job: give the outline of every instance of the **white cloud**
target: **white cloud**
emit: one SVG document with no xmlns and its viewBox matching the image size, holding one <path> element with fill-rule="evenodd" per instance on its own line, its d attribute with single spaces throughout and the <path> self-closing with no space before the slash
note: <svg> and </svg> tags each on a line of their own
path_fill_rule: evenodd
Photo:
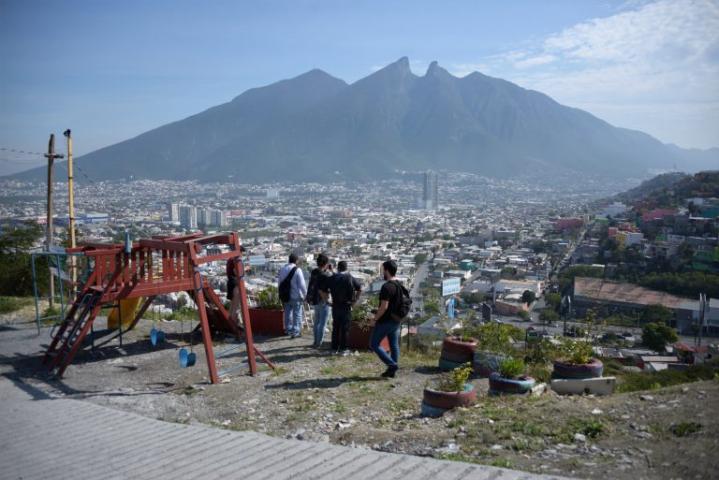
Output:
<svg viewBox="0 0 719 480">
<path fill-rule="evenodd" d="M 545 92 L 560 101 L 574 106 L 603 105 L 601 109 L 589 109 L 618 125 L 642 129 L 658 136 L 663 140 L 691 146 L 716 146 L 719 141 L 716 109 L 711 109 L 712 114 L 704 116 L 691 113 L 707 111 L 701 105 L 719 104 L 719 3 L 715 0 L 660 0 L 652 2 L 631 2 L 615 15 L 585 21 L 548 36 L 535 48 L 515 49 L 472 62 L 456 64 L 451 67 L 453 73 L 464 76 L 476 68 L 486 73 L 514 81 L 523 86 Z M 697 130 L 689 136 L 686 121 Z M 677 125 L 676 134 L 668 126 L 673 122 Z M 671 109 L 663 108 L 669 104 L 673 105 Z M 672 119 L 667 111 L 677 116 Z"/>
</svg>

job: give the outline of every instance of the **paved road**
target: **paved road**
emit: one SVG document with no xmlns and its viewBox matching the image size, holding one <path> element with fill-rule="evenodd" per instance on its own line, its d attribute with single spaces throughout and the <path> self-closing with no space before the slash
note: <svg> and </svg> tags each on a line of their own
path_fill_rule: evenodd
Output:
<svg viewBox="0 0 719 480">
<path fill-rule="evenodd" d="M 77 400 L 48 398 L 45 394 L 24 383 L 14 383 L 0 376 L 0 479 L 60 479 L 83 478 L 120 479 L 234 478 L 253 479 L 393 479 L 432 480 L 436 478 L 464 480 L 482 479 L 505 480 L 558 478 L 484 466 L 317 443 L 279 439 L 252 432 L 238 432 L 204 426 L 169 423 Z"/>
</svg>

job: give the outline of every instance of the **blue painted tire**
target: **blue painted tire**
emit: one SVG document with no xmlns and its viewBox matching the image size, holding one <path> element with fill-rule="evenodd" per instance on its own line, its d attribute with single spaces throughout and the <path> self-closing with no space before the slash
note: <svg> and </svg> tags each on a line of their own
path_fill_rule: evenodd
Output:
<svg viewBox="0 0 719 480">
<path fill-rule="evenodd" d="M 463 366 L 466 362 L 456 362 L 444 359 L 445 358 L 440 357 L 438 366 L 440 370 L 445 371 L 450 371 Z"/>
<path fill-rule="evenodd" d="M 583 364 L 572 364 L 555 360 L 554 364 L 552 377 L 560 379 L 584 379 L 601 377 L 603 373 L 603 363 L 594 357 L 589 363 Z"/>
<path fill-rule="evenodd" d="M 421 415 L 425 417 L 430 417 L 434 418 L 441 417 L 448 409 L 444 409 L 435 407 L 428 405 L 424 402 L 422 402 L 421 407 Z"/>
<path fill-rule="evenodd" d="M 521 377 L 516 379 L 512 379 L 503 377 L 498 372 L 490 374 L 489 379 L 490 393 L 495 394 L 524 394 L 530 391 L 534 386 L 536 382 L 534 378 L 530 377 Z"/>
</svg>

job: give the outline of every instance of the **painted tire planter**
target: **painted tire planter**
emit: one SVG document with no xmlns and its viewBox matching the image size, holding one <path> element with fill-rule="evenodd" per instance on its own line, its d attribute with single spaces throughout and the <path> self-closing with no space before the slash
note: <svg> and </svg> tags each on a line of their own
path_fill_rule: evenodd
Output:
<svg viewBox="0 0 719 480">
<path fill-rule="evenodd" d="M 370 346 L 370 341 L 373 329 L 364 330 L 353 323 L 350 326 L 348 337 L 348 348 L 355 350 L 364 351 L 369 350 Z M 380 345 L 385 351 L 389 352 L 390 350 L 388 339 L 385 336 L 380 343 Z"/>
<path fill-rule="evenodd" d="M 482 377 L 489 377 L 492 373 L 500 371 L 499 370 L 501 362 L 508 358 L 506 355 L 498 354 L 489 352 L 477 351 L 474 356 L 473 363 L 475 373 Z"/>
<path fill-rule="evenodd" d="M 458 337 L 446 336 L 443 341 L 441 354 L 439 362 L 439 368 L 443 370 L 450 370 L 466 363 L 472 363 L 477 344 L 477 340 L 463 341 Z"/>
<path fill-rule="evenodd" d="M 425 388 L 423 393 L 422 410 L 422 415 L 427 416 L 440 416 L 448 410 L 458 407 L 471 405 L 476 401 L 477 395 L 477 391 L 471 383 L 466 383 L 463 392 L 445 392 L 429 388 Z"/>
<path fill-rule="evenodd" d="M 524 394 L 530 391 L 534 386 L 536 382 L 534 378 L 525 376 L 514 379 L 502 377 L 498 372 L 494 372 L 489 377 L 490 394 Z"/>
<path fill-rule="evenodd" d="M 573 364 L 565 362 L 557 361 L 554 362 L 552 378 L 565 379 L 584 379 L 601 377 L 603 372 L 603 363 L 594 357 L 589 363 L 583 364 Z"/>
<path fill-rule="evenodd" d="M 284 311 L 280 309 L 274 310 L 251 308 L 249 310 L 250 321 L 253 333 L 260 335 L 273 336 L 284 336 Z"/>
</svg>

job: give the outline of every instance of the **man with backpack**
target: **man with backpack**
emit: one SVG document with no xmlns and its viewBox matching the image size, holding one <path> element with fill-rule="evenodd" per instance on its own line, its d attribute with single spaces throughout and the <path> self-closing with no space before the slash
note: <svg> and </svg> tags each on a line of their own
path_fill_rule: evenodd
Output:
<svg viewBox="0 0 719 480">
<path fill-rule="evenodd" d="M 333 318 L 332 341 L 332 350 L 345 356 L 349 354 L 347 347 L 349 331 L 351 323 L 352 307 L 358 298 L 361 292 L 361 284 L 347 270 L 347 261 L 340 261 L 337 266 L 338 271 L 330 280 L 325 288 L 325 296 L 328 289 L 332 297 L 332 314 Z"/>
<path fill-rule="evenodd" d="M 370 347 L 379 357 L 387 367 L 386 371 L 380 376 L 388 378 L 394 378 L 398 368 L 400 344 L 400 334 L 401 322 L 409 313 L 412 301 L 407 290 L 395 277 L 397 270 L 397 263 L 391 259 L 382 263 L 385 282 L 382 287 L 379 294 L 379 307 L 373 319 L 374 326 L 370 342 Z M 390 347 L 390 356 L 380 345 L 381 341 L 387 336 Z"/>
<path fill-rule="evenodd" d="M 301 337 L 302 320 L 304 314 L 303 305 L 307 292 L 306 284 L 302 270 L 297 265 L 298 259 L 297 255 L 293 253 L 289 255 L 289 262 L 280 269 L 278 276 L 278 286 L 279 296 L 284 308 L 284 323 L 285 333 L 293 338 Z"/>
<path fill-rule="evenodd" d="M 329 258 L 324 253 L 320 253 L 316 258 L 317 266 L 311 273 L 308 287 L 306 300 L 308 304 L 314 308 L 314 323 L 313 328 L 314 338 L 313 347 L 320 348 L 322 344 L 326 325 L 330 310 L 330 306 L 327 300 L 327 295 L 320 293 L 329 289 L 327 285 L 332 275 L 332 267 L 329 262 Z"/>
</svg>

